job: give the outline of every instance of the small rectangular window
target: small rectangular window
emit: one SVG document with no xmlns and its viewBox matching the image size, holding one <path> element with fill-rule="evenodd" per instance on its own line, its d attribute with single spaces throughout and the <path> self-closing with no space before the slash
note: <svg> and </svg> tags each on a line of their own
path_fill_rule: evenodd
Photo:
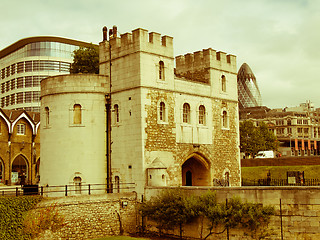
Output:
<svg viewBox="0 0 320 240">
<path fill-rule="evenodd" d="M 32 61 L 26 61 L 25 64 L 25 72 L 31 72 L 32 70 Z"/>
<path fill-rule="evenodd" d="M 25 78 L 21 77 L 17 79 L 17 88 L 23 88 L 24 86 L 24 79 Z"/>
<path fill-rule="evenodd" d="M 18 62 L 17 65 L 17 73 L 21 73 L 24 72 L 24 62 Z"/>
<path fill-rule="evenodd" d="M 25 92 L 25 103 L 30 103 L 32 100 L 32 93 L 30 90 L 29 92 Z"/>
<path fill-rule="evenodd" d="M 13 79 L 11 80 L 10 89 L 13 90 L 16 88 L 16 79 Z"/>
<path fill-rule="evenodd" d="M 10 105 L 15 105 L 15 94 L 11 94 L 10 97 Z"/>
<path fill-rule="evenodd" d="M 11 75 L 14 75 L 16 70 L 16 66 L 17 65 L 13 64 L 11 66 Z"/>
<path fill-rule="evenodd" d="M 23 103 L 23 92 L 19 92 L 18 94 L 17 92 L 17 104 L 19 104 Z"/>
<path fill-rule="evenodd" d="M 17 135 L 25 135 L 26 131 L 25 126 L 25 124 L 17 124 Z"/>
<path fill-rule="evenodd" d="M 32 87 L 32 77 L 31 76 L 27 76 L 26 78 L 25 76 L 25 87 Z"/>
</svg>

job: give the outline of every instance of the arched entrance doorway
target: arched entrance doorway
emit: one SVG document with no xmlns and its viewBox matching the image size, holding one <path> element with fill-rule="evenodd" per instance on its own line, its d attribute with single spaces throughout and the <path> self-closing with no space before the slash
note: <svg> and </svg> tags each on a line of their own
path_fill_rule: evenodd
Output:
<svg viewBox="0 0 320 240">
<path fill-rule="evenodd" d="M 19 184 L 23 185 L 27 183 L 28 181 L 28 166 L 27 161 L 24 156 L 20 155 L 19 154 L 14 160 L 12 164 L 11 183 L 14 184 Z"/>
<path fill-rule="evenodd" d="M 82 180 L 81 177 L 77 176 L 76 177 L 75 176 L 73 180 L 75 187 L 75 193 L 77 194 L 81 194 L 81 184 Z"/>
<path fill-rule="evenodd" d="M 202 157 L 198 155 L 194 155 L 190 157 L 189 157 L 187 161 L 186 160 L 182 166 L 182 185 L 185 186 L 210 186 L 210 176 L 209 165 L 207 161 Z"/>
</svg>

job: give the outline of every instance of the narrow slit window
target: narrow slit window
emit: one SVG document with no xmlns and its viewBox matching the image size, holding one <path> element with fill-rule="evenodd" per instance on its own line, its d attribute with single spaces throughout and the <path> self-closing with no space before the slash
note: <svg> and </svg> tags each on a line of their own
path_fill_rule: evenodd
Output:
<svg viewBox="0 0 320 240">
<path fill-rule="evenodd" d="M 222 122 L 223 128 L 228 128 L 228 119 L 227 112 L 225 111 L 223 111 L 222 118 Z"/>
<path fill-rule="evenodd" d="M 50 123 L 49 108 L 50 107 L 45 107 L 45 111 L 46 117 L 45 115 L 46 123 L 47 128 L 48 127 Z"/>
<path fill-rule="evenodd" d="M 119 123 L 120 119 L 119 118 L 119 108 L 118 104 L 115 104 L 114 106 L 114 110 L 116 123 Z"/>
<path fill-rule="evenodd" d="M 164 80 L 165 77 L 164 72 L 164 62 L 163 61 L 159 61 L 159 78 L 160 80 Z"/>
<path fill-rule="evenodd" d="M 160 103 L 159 114 L 159 120 L 161 121 L 165 121 L 165 103 L 163 102 Z"/>
<path fill-rule="evenodd" d="M 226 92 L 226 77 L 223 75 L 222 74 L 221 81 L 222 91 L 225 92 Z"/>
</svg>

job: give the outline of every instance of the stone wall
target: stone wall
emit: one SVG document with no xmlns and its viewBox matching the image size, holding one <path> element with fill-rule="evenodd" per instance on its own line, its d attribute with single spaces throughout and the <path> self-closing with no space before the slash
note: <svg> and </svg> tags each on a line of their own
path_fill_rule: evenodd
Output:
<svg viewBox="0 0 320 240">
<path fill-rule="evenodd" d="M 136 193 L 127 193 L 117 194 L 113 194 L 93 195 L 56 198 L 48 198 L 39 203 L 34 211 L 38 211 L 44 208 L 55 205 L 55 208 L 64 219 L 64 226 L 55 232 L 47 231 L 41 234 L 37 239 L 40 240 L 49 240 L 64 239 L 75 240 L 100 238 L 105 236 L 118 235 L 122 233 L 136 233 Z"/>
<path fill-rule="evenodd" d="M 272 239 L 303 240 L 307 239 L 312 240 L 320 239 L 320 187 L 235 187 L 227 188 L 222 187 L 218 188 L 192 187 L 182 187 L 189 194 L 200 194 L 210 189 L 216 191 L 218 201 L 223 202 L 233 196 L 238 196 L 244 201 L 259 203 L 266 205 L 274 205 L 276 210 L 276 215 L 272 217 L 269 229 L 273 231 L 275 235 Z M 199 222 L 195 221 L 190 225 L 184 227 L 184 236 L 199 237 L 200 226 Z M 247 233 L 236 230 L 230 230 L 230 239 L 236 240 L 253 239 Z M 163 189 L 164 188 L 147 188 L 145 196 L 146 199 L 150 199 L 150 197 Z M 226 232 L 219 235 L 214 235 L 207 239 L 226 239 Z M 180 231 L 176 230 L 174 234 L 178 235 Z M 281 212 L 280 209 L 280 199 L 281 201 Z M 281 219 L 282 221 L 282 232 L 281 229 Z M 203 234 L 205 237 L 205 229 Z"/>
</svg>

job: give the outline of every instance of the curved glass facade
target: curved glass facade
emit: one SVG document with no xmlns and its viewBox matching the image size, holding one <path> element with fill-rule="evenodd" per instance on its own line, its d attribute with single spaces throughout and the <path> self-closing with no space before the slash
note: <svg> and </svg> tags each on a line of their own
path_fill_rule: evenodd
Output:
<svg viewBox="0 0 320 240">
<path fill-rule="evenodd" d="M 51 76 L 70 73 L 70 68 L 73 61 L 73 52 L 81 46 L 85 46 L 89 44 L 67 39 L 52 37 L 48 37 L 48 40 L 44 41 L 37 41 L 37 37 L 33 38 L 25 39 L 18 42 L 1 51 L 0 52 L 0 79 L 1 89 L 0 100 L 0 107 L 7 109 L 24 109 L 28 111 L 40 112 L 40 81 L 46 77 Z M 74 44 L 68 43 L 70 42 L 74 42 Z M 29 42 L 25 44 L 22 42 Z"/>
<path fill-rule="evenodd" d="M 249 66 L 245 63 L 240 67 L 240 68 L 237 75 L 238 95 L 239 105 L 239 109 L 250 107 L 262 106 L 262 100 L 259 88 L 255 77 L 252 71 Z"/>
</svg>

